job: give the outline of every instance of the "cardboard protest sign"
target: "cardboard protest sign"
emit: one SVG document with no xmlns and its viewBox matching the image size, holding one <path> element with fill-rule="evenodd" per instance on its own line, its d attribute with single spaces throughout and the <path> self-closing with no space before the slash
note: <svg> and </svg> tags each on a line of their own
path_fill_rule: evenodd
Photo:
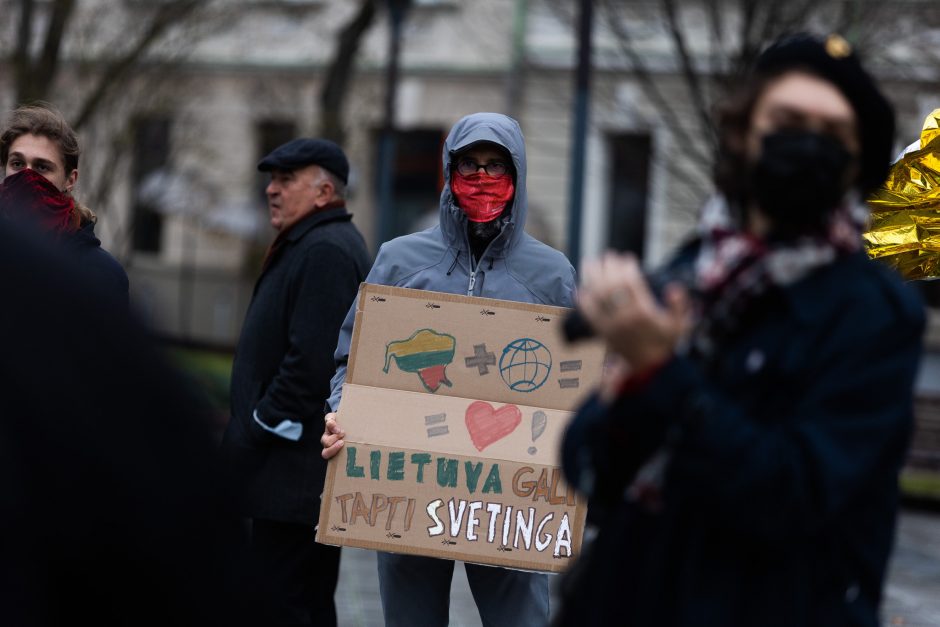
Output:
<svg viewBox="0 0 940 627">
<path fill-rule="evenodd" d="M 566 345 L 560 330 L 566 309 L 365 284 L 360 290 L 350 357 L 339 420 L 347 434 L 345 447 L 329 464 L 316 539 L 321 542 L 542 571 L 561 571 L 579 551 L 587 506 L 564 481 L 556 457 L 571 411 L 600 379 L 604 352 L 601 344 Z"/>
</svg>

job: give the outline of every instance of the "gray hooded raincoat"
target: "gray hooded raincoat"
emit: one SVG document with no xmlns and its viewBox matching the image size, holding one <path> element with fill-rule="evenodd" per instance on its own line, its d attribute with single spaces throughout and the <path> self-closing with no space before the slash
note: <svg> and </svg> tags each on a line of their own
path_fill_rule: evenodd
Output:
<svg viewBox="0 0 940 627">
<path fill-rule="evenodd" d="M 476 113 L 461 119 L 453 128 L 445 141 L 443 159 L 445 181 L 441 195 L 439 225 L 420 232 L 396 238 L 382 245 L 366 281 L 370 283 L 523 302 L 569 307 L 574 305 L 575 271 L 564 255 L 524 232 L 527 210 L 525 141 L 518 123 L 505 115 L 493 113 Z M 455 203 L 450 187 L 451 162 L 455 154 L 479 142 L 493 142 L 510 153 L 516 173 L 515 195 L 509 215 L 502 217 L 502 229 L 475 264 L 469 245 L 466 216 Z M 355 301 L 342 326 L 335 355 L 338 369 L 331 383 L 330 409 L 338 411 L 345 376 L 356 306 Z"/>
</svg>

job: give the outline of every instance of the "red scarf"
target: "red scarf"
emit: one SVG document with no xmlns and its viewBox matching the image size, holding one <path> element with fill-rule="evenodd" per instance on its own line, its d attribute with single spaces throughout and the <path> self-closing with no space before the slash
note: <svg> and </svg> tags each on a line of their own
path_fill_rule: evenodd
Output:
<svg viewBox="0 0 940 627">
<path fill-rule="evenodd" d="M 71 195 L 61 191 L 50 181 L 31 169 L 24 169 L 17 173 L 6 177 L 0 185 L 0 215 L 17 220 L 24 220 L 38 224 L 43 230 L 58 233 L 71 233 L 78 229 L 77 213 L 75 209 L 75 202 Z"/>
<path fill-rule="evenodd" d="M 507 175 L 495 177 L 479 172 L 466 176 L 455 173 L 451 183 L 451 190 L 456 200 L 457 204 L 467 216 L 469 221 L 482 223 L 492 221 L 501 215 L 508 202 L 514 197 L 514 187 L 511 176 Z"/>
</svg>

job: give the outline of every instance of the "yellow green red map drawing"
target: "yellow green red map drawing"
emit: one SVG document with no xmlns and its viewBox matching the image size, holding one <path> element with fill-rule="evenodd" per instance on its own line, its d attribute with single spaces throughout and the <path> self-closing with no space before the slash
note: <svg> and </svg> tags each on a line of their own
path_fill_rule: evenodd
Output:
<svg viewBox="0 0 940 627">
<path fill-rule="evenodd" d="M 383 372 L 387 374 L 393 357 L 399 369 L 404 372 L 417 374 L 428 391 L 435 393 L 442 384 L 452 388 L 452 382 L 447 378 L 445 369 L 453 360 L 456 347 L 456 340 L 452 335 L 425 328 L 417 331 L 408 339 L 392 341 L 387 344 Z"/>
</svg>

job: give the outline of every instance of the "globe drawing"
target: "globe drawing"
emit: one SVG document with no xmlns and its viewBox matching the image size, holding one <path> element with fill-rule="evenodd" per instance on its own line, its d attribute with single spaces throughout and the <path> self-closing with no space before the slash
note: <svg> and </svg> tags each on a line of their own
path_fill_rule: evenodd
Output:
<svg viewBox="0 0 940 627">
<path fill-rule="evenodd" d="M 521 338 L 512 341 L 504 348 L 499 363 L 499 370 L 502 378 L 511 390 L 521 392 L 532 392 L 539 388 L 547 381 L 552 365 L 552 359 L 550 351 L 539 341 L 529 338 Z"/>
</svg>

